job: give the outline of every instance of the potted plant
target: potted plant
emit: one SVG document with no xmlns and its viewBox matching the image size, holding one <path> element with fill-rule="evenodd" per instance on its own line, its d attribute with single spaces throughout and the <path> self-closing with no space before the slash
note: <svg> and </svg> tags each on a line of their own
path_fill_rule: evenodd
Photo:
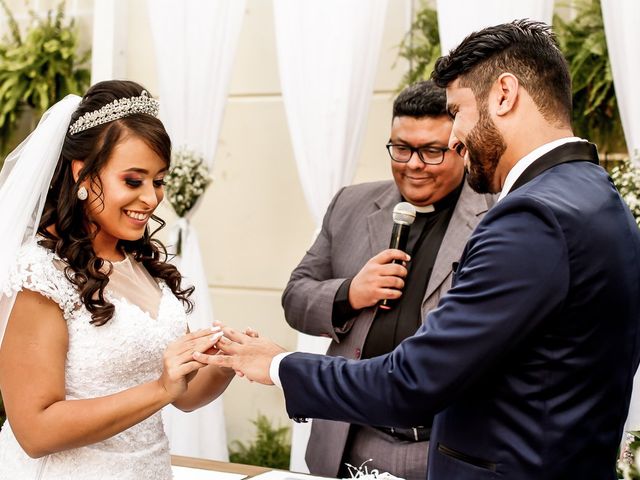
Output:
<svg viewBox="0 0 640 480">
<path fill-rule="evenodd" d="M 5 0 L 0 0 L 0 6 L 7 16 L 10 33 L 9 38 L 0 43 L 0 158 L 4 156 L 20 140 L 14 137 L 20 118 L 27 111 L 34 111 L 34 121 L 54 103 L 71 93 L 81 93 L 88 87 L 90 80 L 90 71 L 82 66 L 89 60 L 90 52 L 78 54 L 78 36 L 73 19 L 66 21 L 64 17 L 64 1 L 60 2 L 54 12 L 50 10 L 44 18 L 39 17 L 30 9 L 31 24 L 23 37 L 20 32 L 16 21 Z"/>
<path fill-rule="evenodd" d="M 289 427 L 274 427 L 266 416 L 258 413 L 257 418 L 250 421 L 256 426 L 256 439 L 247 445 L 237 440 L 231 443 L 235 447 L 230 450 L 229 458 L 230 462 L 251 465 L 255 465 L 287 470 L 289 466 L 290 453 L 291 449 L 289 434 Z"/>
<path fill-rule="evenodd" d="M 402 79 L 398 89 L 399 91 L 409 85 L 421 80 L 425 80 L 429 78 L 434 67 L 436 60 L 441 54 L 437 14 L 436 10 L 424 4 L 417 10 L 415 18 L 410 29 L 405 35 L 399 47 L 398 57 L 409 61 L 409 69 Z"/>
</svg>

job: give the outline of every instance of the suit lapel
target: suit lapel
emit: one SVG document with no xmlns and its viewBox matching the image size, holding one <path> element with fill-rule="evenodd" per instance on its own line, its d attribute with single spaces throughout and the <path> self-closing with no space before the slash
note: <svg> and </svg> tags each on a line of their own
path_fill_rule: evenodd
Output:
<svg viewBox="0 0 640 480">
<path fill-rule="evenodd" d="M 378 209 L 367 217 L 368 232 L 369 234 L 371 254 L 369 258 L 388 248 L 393 226 L 393 219 L 392 215 L 393 209 L 397 203 L 401 201 L 401 196 L 395 184 L 391 182 L 389 188 L 382 193 L 374 202 Z"/>
<path fill-rule="evenodd" d="M 598 164 L 598 155 L 596 145 L 583 141 L 577 141 L 575 142 L 570 142 L 555 148 L 543 155 L 526 168 L 522 174 L 518 177 L 509 193 L 514 191 L 518 188 L 548 169 L 560 164 L 575 161 L 587 161 Z"/>
<path fill-rule="evenodd" d="M 484 196 L 479 199 L 465 180 L 464 185 L 441 244 L 423 299 L 423 304 L 440 286 L 451 273 L 453 262 L 459 261 L 461 253 L 471 234 L 479 222 L 481 214 L 485 213 L 489 207 Z"/>
</svg>

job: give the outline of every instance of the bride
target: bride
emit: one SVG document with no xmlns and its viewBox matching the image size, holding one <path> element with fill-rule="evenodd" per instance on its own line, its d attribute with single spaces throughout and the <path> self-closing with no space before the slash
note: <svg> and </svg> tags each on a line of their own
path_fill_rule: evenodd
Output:
<svg viewBox="0 0 640 480">
<path fill-rule="evenodd" d="M 170 403 L 187 412 L 218 398 L 233 378 L 233 372 L 193 361 L 193 352 L 213 351 L 221 333 L 217 327 L 187 334 L 186 314 L 192 307 L 189 297 L 194 289 L 181 287 L 182 275 L 167 261 L 164 247 L 152 237 L 148 223 L 151 219 L 165 225 L 153 212 L 163 198 L 163 179 L 169 167 L 171 144 L 162 123 L 157 119 L 158 104 L 140 85 L 125 80 L 96 83 L 83 98 L 68 96 L 47 112 L 32 135 L 8 157 L 0 177 L 0 236 L 4 239 L 0 256 L 0 337 L 6 326 L 0 350 L 0 386 L 8 418 L 0 433 L 0 479 L 170 479 L 171 472 L 168 442 L 163 430 L 160 409 Z"/>
</svg>

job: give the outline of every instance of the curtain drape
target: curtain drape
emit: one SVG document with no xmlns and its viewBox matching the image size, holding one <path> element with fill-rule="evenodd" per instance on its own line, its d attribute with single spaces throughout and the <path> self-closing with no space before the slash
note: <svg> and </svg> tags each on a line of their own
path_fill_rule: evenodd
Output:
<svg viewBox="0 0 640 480">
<path fill-rule="evenodd" d="M 492 25 L 509 22 L 516 19 L 527 18 L 538 20 L 551 25 L 554 0 L 487 0 L 483 1 L 471 0 L 437 0 L 437 11 L 440 39 L 443 54 L 447 54 L 450 50 L 456 46 L 470 33 Z"/>
<path fill-rule="evenodd" d="M 640 77 L 640 58 L 637 52 L 640 41 L 640 3 L 636 0 L 601 0 L 601 4 L 607 44 L 614 82 L 615 91 L 625 137 L 630 156 L 636 167 L 640 167 L 640 92 L 636 82 Z M 630 431 L 640 431 L 640 374 L 636 374 L 630 408 L 625 430 Z"/>
<path fill-rule="evenodd" d="M 202 155 L 211 172 L 225 106 L 233 63 L 245 8 L 245 0 L 148 0 L 148 8 L 156 54 L 160 100 L 160 116 L 171 137 L 174 148 L 187 148 Z M 165 425 L 173 454 L 221 460 L 228 460 L 222 398 L 191 414 L 185 414 L 170 406 L 164 410 Z M 173 227 L 180 230 L 182 237 L 182 254 L 175 262 L 188 283 L 193 284 L 196 289 L 193 298 L 196 306 L 189 320 L 190 329 L 194 330 L 212 325 L 213 317 L 206 277 L 203 267 L 197 234 L 190 220 L 197 209 L 197 205 Z"/>
<path fill-rule="evenodd" d="M 609 56 L 611 64 L 615 90 L 625 137 L 630 156 L 637 167 L 640 167 L 640 91 L 635 83 L 640 77 L 640 58 L 637 49 L 640 44 L 640 2 L 633 0 L 601 0 L 602 13 Z M 640 411 L 637 424 L 640 430 Z"/>
<path fill-rule="evenodd" d="M 353 180 L 369 111 L 387 7 L 387 0 L 325 0 L 321 1 L 299 0 L 274 0 L 274 10 L 277 54 L 283 99 L 296 162 L 306 201 L 319 231 L 326 208 L 336 191 Z M 307 472 L 304 456 L 310 428 L 310 424 L 294 424 L 292 443 L 291 470 Z M 325 352 L 328 344 L 326 339 L 300 334 L 297 348 L 302 351 Z"/>
</svg>

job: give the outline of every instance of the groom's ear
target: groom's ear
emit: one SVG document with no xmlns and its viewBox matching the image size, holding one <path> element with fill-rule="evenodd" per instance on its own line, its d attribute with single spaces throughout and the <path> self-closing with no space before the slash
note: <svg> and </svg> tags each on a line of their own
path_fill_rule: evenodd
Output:
<svg viewBox="0 0 640 480">
<path fill-rule="evenodd" d="M 75 159 L 77 160 L 71 160 L 71 169 L 74 180 L 74 182 L 77 182 L 79 177 L 80 172 L 84 166 L 84 161 Z"/>
</svg>

